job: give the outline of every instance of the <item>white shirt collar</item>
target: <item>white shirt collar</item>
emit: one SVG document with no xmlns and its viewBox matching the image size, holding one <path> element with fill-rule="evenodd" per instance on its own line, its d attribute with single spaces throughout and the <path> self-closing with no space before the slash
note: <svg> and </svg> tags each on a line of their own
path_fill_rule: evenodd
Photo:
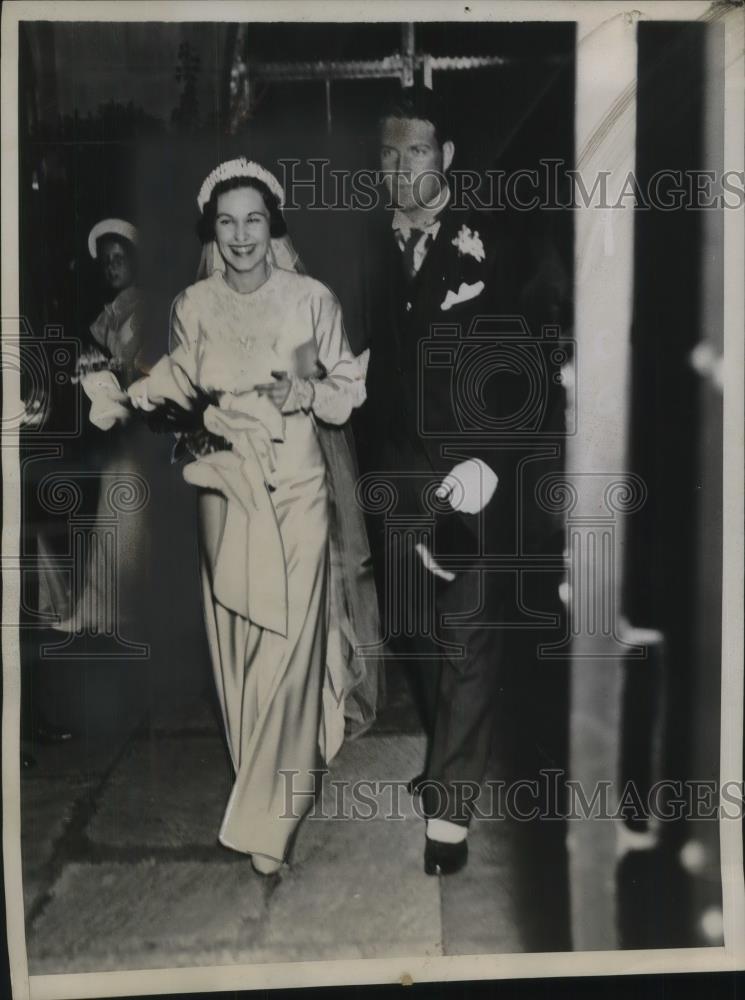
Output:
<svg viewBox="0 0 745 1000">
<path fill-rule="evenodd" d="M 445 186 L 435 197 L 423 206 L 420 219 L 415 224 L 411 222 L 407 215 L 399 209 L 394 210 L 392 222 L 392 230 L 404 240 L 407 239 L 412 229 L 416 229 L 429 233 L 434 236 L 439 229 L 440 221 L 439 216 L 449 203 L 451 195 L 449 187 Z"/>
</svg>

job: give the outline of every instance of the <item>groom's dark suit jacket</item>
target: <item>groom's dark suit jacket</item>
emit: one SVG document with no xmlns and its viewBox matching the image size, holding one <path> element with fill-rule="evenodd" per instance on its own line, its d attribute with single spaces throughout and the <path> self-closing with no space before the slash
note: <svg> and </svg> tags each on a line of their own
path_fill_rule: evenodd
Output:
<svg viewBox="0 0 745 1000">
<path fill-rule="evenodd" d="M 421 496 L 422 477 L 439 478 L 464 458 L 481 457 L 499 476 L 498 487 L 481 520 L 471 515 L 445 514 L 437 516 L 436 552 L 467 555 L 486 526 L 489 550 L 505 553 L 554 547 L 561 525 L 537 504 L 533 495 L 536 478 L 558 466 L 549 462 L 524 463 L 539 441 L 562 439 L 564 394 L 557 382 L 558 356 L 541 343 L 541 325 L 557 321 L 556 289 L 541 280 L 537 266 L 522 264 L 517 242 L 500 220 L 447 206 L 439 217 L 441 225 L 416 276 L 408 279 L 391 225 L 391 213 L 382 211 L 370 220 L 363 267 L 366 344 L 371 350 L 367 384 L 368 397 L 357 422 L 359 459 L 363 471 L 390 473 L 401 498 L 397 511 L 424 512 Z"/>
</svg>

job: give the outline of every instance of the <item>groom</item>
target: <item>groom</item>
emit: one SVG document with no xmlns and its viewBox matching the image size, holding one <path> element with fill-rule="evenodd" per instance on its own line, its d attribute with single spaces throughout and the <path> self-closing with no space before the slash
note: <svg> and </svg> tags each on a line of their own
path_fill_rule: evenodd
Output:
<svg viewBox="0 0 745 1000">
<path fill-rule="evenodd" d="M 482 429 L 507 426 L 524 403 L 525 385 L 498 360 L 502 319 L 522 312 L 513 267 L 514 247 L 497 225 L 456 205 L 446 178 L 456 150 L 445 116 L 431 91 L 411 90 L 386 109 L 379 119 L 379 153 L 387 205 L 371 222 L 363 265 L 370 357 L 366 403 L 359 416 L 358 451 L 363 471 L 390 484 L 396 497 L 395 516 L 432 526 L 429 534 L 403 533 L 393 542 L 382 517 L 371 521 L 371 539 L 384 623 L 399 622 L 392 650 L 411 663 L 428 743 L 424 772 L 409 783 L 427 818 L 424 865 L 427 874 L 454 874 L 468 862 L 467 836 L 473 802 L 485 773 L 492 738 L 503 657 L 500 611 L 510 592 L 510 573 L 496 572 L 484 557 L 515 551 L 517 489 L 515 448 Z M 459 342 L 475 333 L 485 348 L 480 362 L 475 354 L 468 388 L 454 389 Z M 422 606 L 421 594 L 428 594 L 432 608 Z M 494 372 L 482 380 L 492 356 Z"/>
</svg>

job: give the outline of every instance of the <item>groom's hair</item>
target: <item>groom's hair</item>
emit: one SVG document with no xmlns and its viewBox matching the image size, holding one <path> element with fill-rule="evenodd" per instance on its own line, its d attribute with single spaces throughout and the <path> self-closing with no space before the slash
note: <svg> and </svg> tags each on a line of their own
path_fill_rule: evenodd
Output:
<svg viewBox="0 0 745 1000">
<path fill-rule="evenodd" d="M 217 200 L 220 195 L 232 190 L 245 187 L 257 190 L 262 196 L 269 215 L 270 238 L 278 238 L 284 236 L 287 232 L 287 226 L 277 198 L 265 183 L 258 178 L 241 176 L 226 179 L 216 184 L 197 224 L 197 233 L 202 243 L 206 244 L 215 238 L 215 229 Z"/>
<path fill-rule="evenodd" d="M 454 130 L 451 113 L 446 101 L 428 88 L 417 86 L 403 89 L 388 104 L 382 107 L 377 119 L 379 135 L 385 121 L 389 119 L 415 120 L 428 122 L 432 124 L 435 130 L 435 136 L 440 147 L 448 140 L 454 140 Z"/>
</svg>

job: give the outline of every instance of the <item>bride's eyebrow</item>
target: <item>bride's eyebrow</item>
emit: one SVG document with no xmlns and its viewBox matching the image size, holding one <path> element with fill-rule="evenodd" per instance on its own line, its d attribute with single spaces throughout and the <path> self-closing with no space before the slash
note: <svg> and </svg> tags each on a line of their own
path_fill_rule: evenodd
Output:
<svg viewBox="0 0 745 1000">
<path fill-rule="evenodd" d="M 259 209 L 255 209 L 245 214 L 244 218 L 249 218 L 256 215 L 263 217 L 268 217 L 268 213 L 263 212 Z M 220 218 L 223 217 L 235 220 L 237 217 L 228 212 L 223 211 L 216 213 L 216 218 Z"/>
</svg>

